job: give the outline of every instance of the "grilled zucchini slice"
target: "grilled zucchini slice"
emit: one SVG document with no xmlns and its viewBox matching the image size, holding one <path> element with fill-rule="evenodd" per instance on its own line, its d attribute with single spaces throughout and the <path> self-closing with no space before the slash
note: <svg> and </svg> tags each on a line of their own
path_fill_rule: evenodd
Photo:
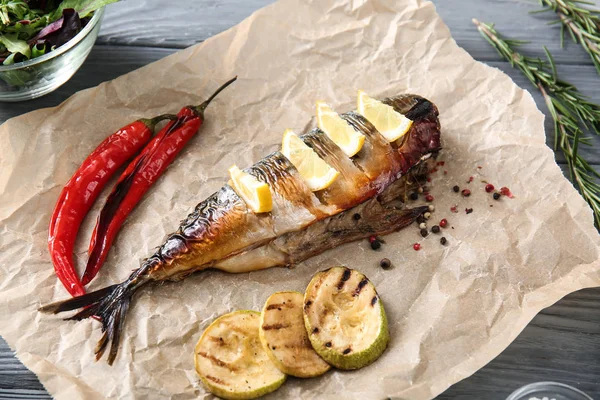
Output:
<svg viewBox="0 0 600 400">
<path fill-rule="evenodd" d="M 383 353 L 389 342 L 389 333 L 387 319 L 383 305 L 372 283 L 360 272 L 344 267 L 335 267 L 316 274 L 307 287 L 304 299 L 304 321 L 313 348 L 327 362 L 337 368 L 347 370 L 361 368 L 373 362 Z"/>
<path fill-rule="evenodd" d="M 286 375 L 280 371 L 270 359 L 260 343 L 259 335 L 260 313 L 255 311 L 243 310 L 223 315 L 217 319 L 204 331 L 195 348 L 195 364 L 196 370 L 207 389 L 214 394 L 225 399 L 254 399 L 278 389 L 286 379 Z"/>
<path fill-rule="evenodd" d="M 287 292 L 276 292 L 268 298 L 262 310 L 260 326 L 260 340 L 265 350 L 271 359 L 280 370 L 286 374 L 303 378 L 313 377 L 321 375 L 328 371 L 330 367 L 313 349 L 307 334 L 303 318 L 303 308 L 304 298 L 303 293 L 289 291 Z"/>
</svg>

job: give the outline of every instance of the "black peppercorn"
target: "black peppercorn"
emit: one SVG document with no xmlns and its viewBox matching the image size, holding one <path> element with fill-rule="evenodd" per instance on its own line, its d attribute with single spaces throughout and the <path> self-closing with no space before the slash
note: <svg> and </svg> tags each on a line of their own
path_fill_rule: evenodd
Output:
<svg viewBox="0 0 600 400">
<path fill-rule="evenodd" d="M 426 228 L 424 228 L 420 230 L 420 233 L 422 237 L 426 237 L 428 234 L 428 232 Z"/>
<path fill-rule="evenodd" d="M 361 215 L 359 213 L 355 213 L 353 216 L 353 219 L 357 221 L 361 219 Z"/>
<path fill-rule="evenodd" d="M 371 247 L 373 250 L 377 250 L 381 247 L 381 243 L 380 241 L 376 239 L 377 240 L 371 241 Z"/>
<path fill-rule="evenodd" d="M 499 200 L 501 196 L 499 192 L 498 194 L 497 192 L 493 194 L 493 199 L 495 200 Z"/>
<path fill-rule="evenodd" d="M 385 258 L 383 258 L 380 262 L 380 267 L 385 270 L 389 269 L 391 266 L 391 261 L 389 259 Z"/>
<path fill-rule="evenodd" d="M 433 233 L 439 233 L 440 231 L 440 227 L 438 225 L 434 225 L 431 229 Z"/>
<path fill-rule="evenodd" d="M 460 191 L 460 187 L 457 185 L 456 184 L 453 188 L 453 191 L 457 193 Z"/>
<path fill-rule="evenodd" d="M 418 216 L 416 220 L 418 224 L 419 223 L 420 224 L 425 222 L 426 221 L 423 215 L 419 215 L 421 216 Z"/>
<path fill-rule="evenodd" d="M 469 214 L 473 212 L 473 208 L 466 208 L 465 210 L 466 214 Z"/>
<path fill-rule="evenodd" d="M 410 199 L 414 201 L 417 200 L 418 200 L 418 193 L 416 192 L 412 192 L 410 195 Z"/>
<path fill-rule="evenodd" d="M 444 237 L 443 236 L 440 240 L 440 242 L 443 246 L 444 245 L 447 243 L 447 239 Z"/>
</svg>

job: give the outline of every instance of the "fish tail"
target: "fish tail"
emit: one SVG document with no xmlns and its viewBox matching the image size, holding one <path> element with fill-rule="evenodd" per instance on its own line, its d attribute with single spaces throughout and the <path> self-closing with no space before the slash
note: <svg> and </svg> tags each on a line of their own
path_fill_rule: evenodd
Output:
<svg viewBox="0 0 600 400">
<path fill-rule="evenodd" d="M 82 308 L 83 309 L 65 320 L 81 320 L 89 318 L 95 318 L 101 322 L 103 334 L 95 349 L 96 360 L 101 359 L 110 342 L 110 348 L 107 360 L 108 364 L 112 365 L 118 352 L 120 338 L 133 293 L 148 280 L 140 278 L 137 270 L 130 278 L 119 284 L 112 285 L 84 295 L 46 305 L 40 308 L 40 312 L 55 314 Z"/>
</svg>

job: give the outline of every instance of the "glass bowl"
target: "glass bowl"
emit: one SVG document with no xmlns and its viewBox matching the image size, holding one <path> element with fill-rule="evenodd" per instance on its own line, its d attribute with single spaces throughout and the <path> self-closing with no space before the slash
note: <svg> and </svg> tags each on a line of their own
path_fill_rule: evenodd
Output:
<svg viewBox="0 0 600 400">
<path fill-rule="evenodd" d="M 91 50 L 98 35 L 104 11 L 102 7 L 95 12 L 91 19 L 78 34 L 62 46 L 39 57 L 11 65 L 0 65 L 0 101 L 7 102 L 13 102 L 33 99 L 44 95 L 54 90 L 70 79 L 75 72 L 79 69 Z"/>
<path fill-rule="evenodd" d="M 507 400 L 527 400 L 535 398 L 541 400 L 545 398 L 549 400 L 593 400 L 592 398 L 580 390 L 566 384 L 555 382 L 536 382 L 523 386 L 515 391 L 508 396 Z"/>
</svg>

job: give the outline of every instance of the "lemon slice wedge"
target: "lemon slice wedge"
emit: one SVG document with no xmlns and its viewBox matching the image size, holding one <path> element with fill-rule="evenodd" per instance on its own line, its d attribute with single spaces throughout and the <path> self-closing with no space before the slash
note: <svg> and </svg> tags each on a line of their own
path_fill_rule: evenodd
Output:
<svg viewBox="0 0 600 400">
<path fill-rule="evenodd" d="M 332 184 L 339 174 L 339 172 L 330 166 L 323 160 L 293 132 L 288 128 L 284 133 L 281 152 L 297 169 L 309 188 L 313 191 L 318 191 L 327 188 Z"/>
<path fill-rule="evenodd" d="M 357 131 L 337 114 L 329 105 L 321 101 L 317 101 L 316 106 L 316 110 L 318 127 L 349 157 L 352 157 L 360 151 L 365 141 L 365 136 Z"/>
<path fill-rule="evenodd" d="M 405 116 L 397 112 L 390 106 L 370 97 L 362 91 L 358 90 L 357 111 L 373 124 L 378 131 L 391 143 L 406 134 L 412 125 L 412 121 Z"/>
<path fill-rule="evenodd" d="M 242 198 L 253 212 L 258 213 L 270 212 L 272 209 L 272 198 L 269 186 L 266 182 L 261 182 L 251 175 L 241 170 L 235 165 L 229 168 L 232 185 L 237 194 Z"/>
</svg>

